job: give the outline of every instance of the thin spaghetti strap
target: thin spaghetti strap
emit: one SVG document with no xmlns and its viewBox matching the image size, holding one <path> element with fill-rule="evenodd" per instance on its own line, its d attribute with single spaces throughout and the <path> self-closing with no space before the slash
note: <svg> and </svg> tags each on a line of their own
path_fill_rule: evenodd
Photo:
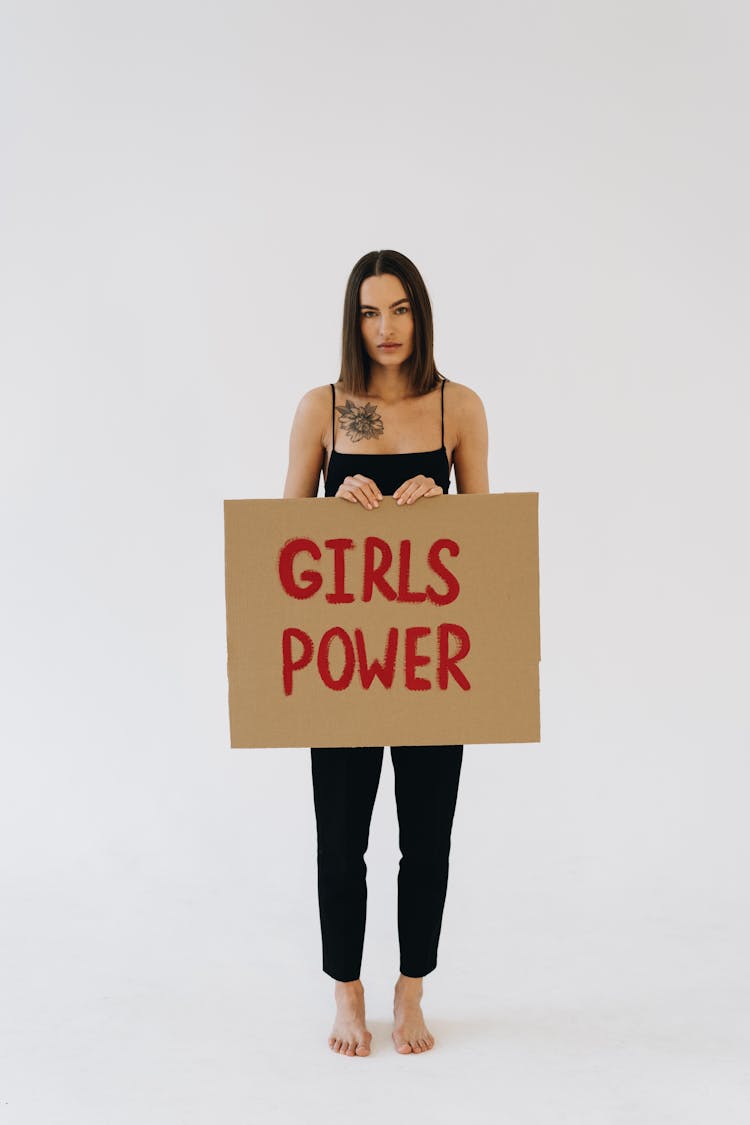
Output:
<svg viewBox="0 0 750 1125">
<path fill-rule="evenodd" d="M 447 379 L 444 377 L 441 384 L 441 446 L 444 447 L 444 386 Z"/>
<path fill-rule="evenodd" d="M 331 452 L 333 452 L 335 443 L 335 388 L 333 383 L 331 383 L 332 397 L 332 435 Z"/>
</svg>

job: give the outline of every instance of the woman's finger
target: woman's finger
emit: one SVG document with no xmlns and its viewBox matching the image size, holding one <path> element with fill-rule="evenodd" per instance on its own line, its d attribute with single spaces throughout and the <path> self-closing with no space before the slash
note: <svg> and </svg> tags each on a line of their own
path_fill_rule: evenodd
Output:
<svg viewBox="0 0 750 1125">
<path fill-rule="evenodd" d="M 368 508 L 376 507 L 378 503 L 373 493 L 368 488 L 366 484 L 361 484 L 357 483 L 357 478 L 352 478 L 351 490 L 361 503 Z"/>
<path fill-rule="evenodd" d="M 360 504 L 364 507 L 371 508 L 378 506 L 378 501 L 372 497 L 370 493 L 366 492 L 363 486 L 357 483 L 354 477 L 347 477 L 338 488 L 337 496 L 345 496 L 356 504 Z"/>
<path fill-rule="evenodd" d="M 407 486 L 396 502 L 400 505 L 406 503 L 408 504 L 418 493 L 421 486 L 415 483 L 414 483 Z"/>
<path fill-rule="evenodd" d="M 426 479 L 421 474 L 405 481 L 395 490 L 393 494 L 395 498 L 400 499 L 410 487 Z"/>
<path fill-rule="evenodd" d="M 425 486 L 420 486 L 417 490 L 413 492 L 408 496 L 406 498 L 405 502 L 407 505 L 412 504 L 419 498 L 423 497 L 425 494 Z"/>
<path fill-rule="evenodd" d="M 352 479 L 361 483 L 374 502 L 376 502 L 382 499 L 382 495 L 377 485 L 372 479 L 360 474 L 356 474 Z"/>
<path fill-rule="evenodd" d="M 398 504 L 406 503 L 409 504 L 415 502 L 413 501 L 422 496 L 442 493 L 442 488 L 436 485 L 434 479 L 420 476 L 404 483 L 397 491 L 400 494 L 397 500 Z M 439 489 L 439 493 L 435 493 L 435 489 Z"/>
<path fill-rule="evenodd" d="M 377 501 L 372 498 L 369 492 L 368 492 L 363 488 L 359 487 L 354 490 L 356 495 L 360 501 L 367 509 L 371 509 L 377 505 Z"/>
</svg>

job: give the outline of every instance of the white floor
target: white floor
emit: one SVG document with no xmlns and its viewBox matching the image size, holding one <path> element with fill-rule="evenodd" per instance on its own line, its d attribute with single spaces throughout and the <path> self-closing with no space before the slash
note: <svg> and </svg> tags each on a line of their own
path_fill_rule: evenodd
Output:
<svg viewBox="0 0 750 1125">
<path fill-rule="evenodd" d="M 395 874 L 397 857 L 390 760 L 386 757 L 371 834 L 367 936 L 363 969 L 374 1050 L 368 1059 L 335 1056 L 327 1046 L 334 984 L 321 972 L 317 910 L 305 751 L 288 751 L 285 787 L 296 809 L 296 826 L 282 825 L 274 848 L 256 813 L 280 799 L 279 757 L 222 757 L 223 768 L 257 784 L 228 807 L 224 826 L 198 818 L 198 806 L 175 799 L 160 824 L 132 824 L 130 844 L 115 833 L 73 865 L 48 849 L 46 875 L 35 852 L 37 872 L 4 892 L 1 1123 L 9 1125 L 165 1125 L 258 1123 L 423 1121 L 667 1125 L 746 1125 L 750 1112 L 750 1032 L 746 959 L 749 937 L 742 882 L 733 883 L 733 857 L 714 875 L 688 862 L 696 836 L 635 857 L 616 817 L 613 833 L 582 849 L 572 826 L 515 810 L 546 770 L 538 748 L 467 748 L 438 968 L 425 982 L 424 1009 L 437 1046 L 424 1056 L 398 1057 L 390 1040 L 390 1001 L 397 970 Z M 490 801 L 487 791 L 502 776 L 507 790 Z M 118 822 L 128 825 L 127 797 Z"/>
</svg>

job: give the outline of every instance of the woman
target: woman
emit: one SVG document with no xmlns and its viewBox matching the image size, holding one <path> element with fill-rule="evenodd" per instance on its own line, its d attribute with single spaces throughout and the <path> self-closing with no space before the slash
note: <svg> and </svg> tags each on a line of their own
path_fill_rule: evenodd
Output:
<svg viewBox="0 0 750 1125">
<path fill-rule="evenodd" d="M 458 493 L 488 493 L 487 426 L 482 400 L 468 387 L 445 379 L 434 366 L 431 305 L 423 279 L 412 262 L 399 252 L 386 250 L 366 253 L 353 268 L 345 293 L 341 376 L 337 383 L 313 388 L 300 400 L 292 426 L 285 498 L 317 497 L 320 472 L 324 474 L 325 494 L 373 510 L 385 494 L 408 506 L 447 493 L 452 463 Z M 381 770 L 383 747 L 312 747 L 311 755 L 318 842 L 318 885 L 324 972 L 335 979 L 336 1018 L 328 1043 L 333 1051 L 352 1056 L 369 1055 L 371 1038 L 365 1022 L 364 988 L 359 977 L 364 937 L 367 890 L 365 861 L 371 816 Z M 422 978 L 434 969 L 447 885 L 450 838 L 464 746 L 391 747 L 399 822 L 398 922 L 401 972 L 395 986 L 393 1042 L 399 1053 L 422 1053 L 435 1044 L 421 1010 Z"/>
</svg>

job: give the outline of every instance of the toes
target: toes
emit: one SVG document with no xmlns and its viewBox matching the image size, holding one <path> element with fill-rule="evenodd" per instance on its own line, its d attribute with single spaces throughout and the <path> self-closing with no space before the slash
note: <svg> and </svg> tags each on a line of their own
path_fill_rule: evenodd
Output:
<svg viewBox="0 0 750 1125">
<path fill-rule="evenodd" d="M 370 1053 L 370 1041 L 372 1037 L 368 1032 L 365 1032 L 362 1037 L 355 1037 L 351 1039 L 331 1035 L 328 1041 L 330 1049 L 334 1052 L 351 1057 L 357 1055 L 366 1055 Z"/>
</svg>

